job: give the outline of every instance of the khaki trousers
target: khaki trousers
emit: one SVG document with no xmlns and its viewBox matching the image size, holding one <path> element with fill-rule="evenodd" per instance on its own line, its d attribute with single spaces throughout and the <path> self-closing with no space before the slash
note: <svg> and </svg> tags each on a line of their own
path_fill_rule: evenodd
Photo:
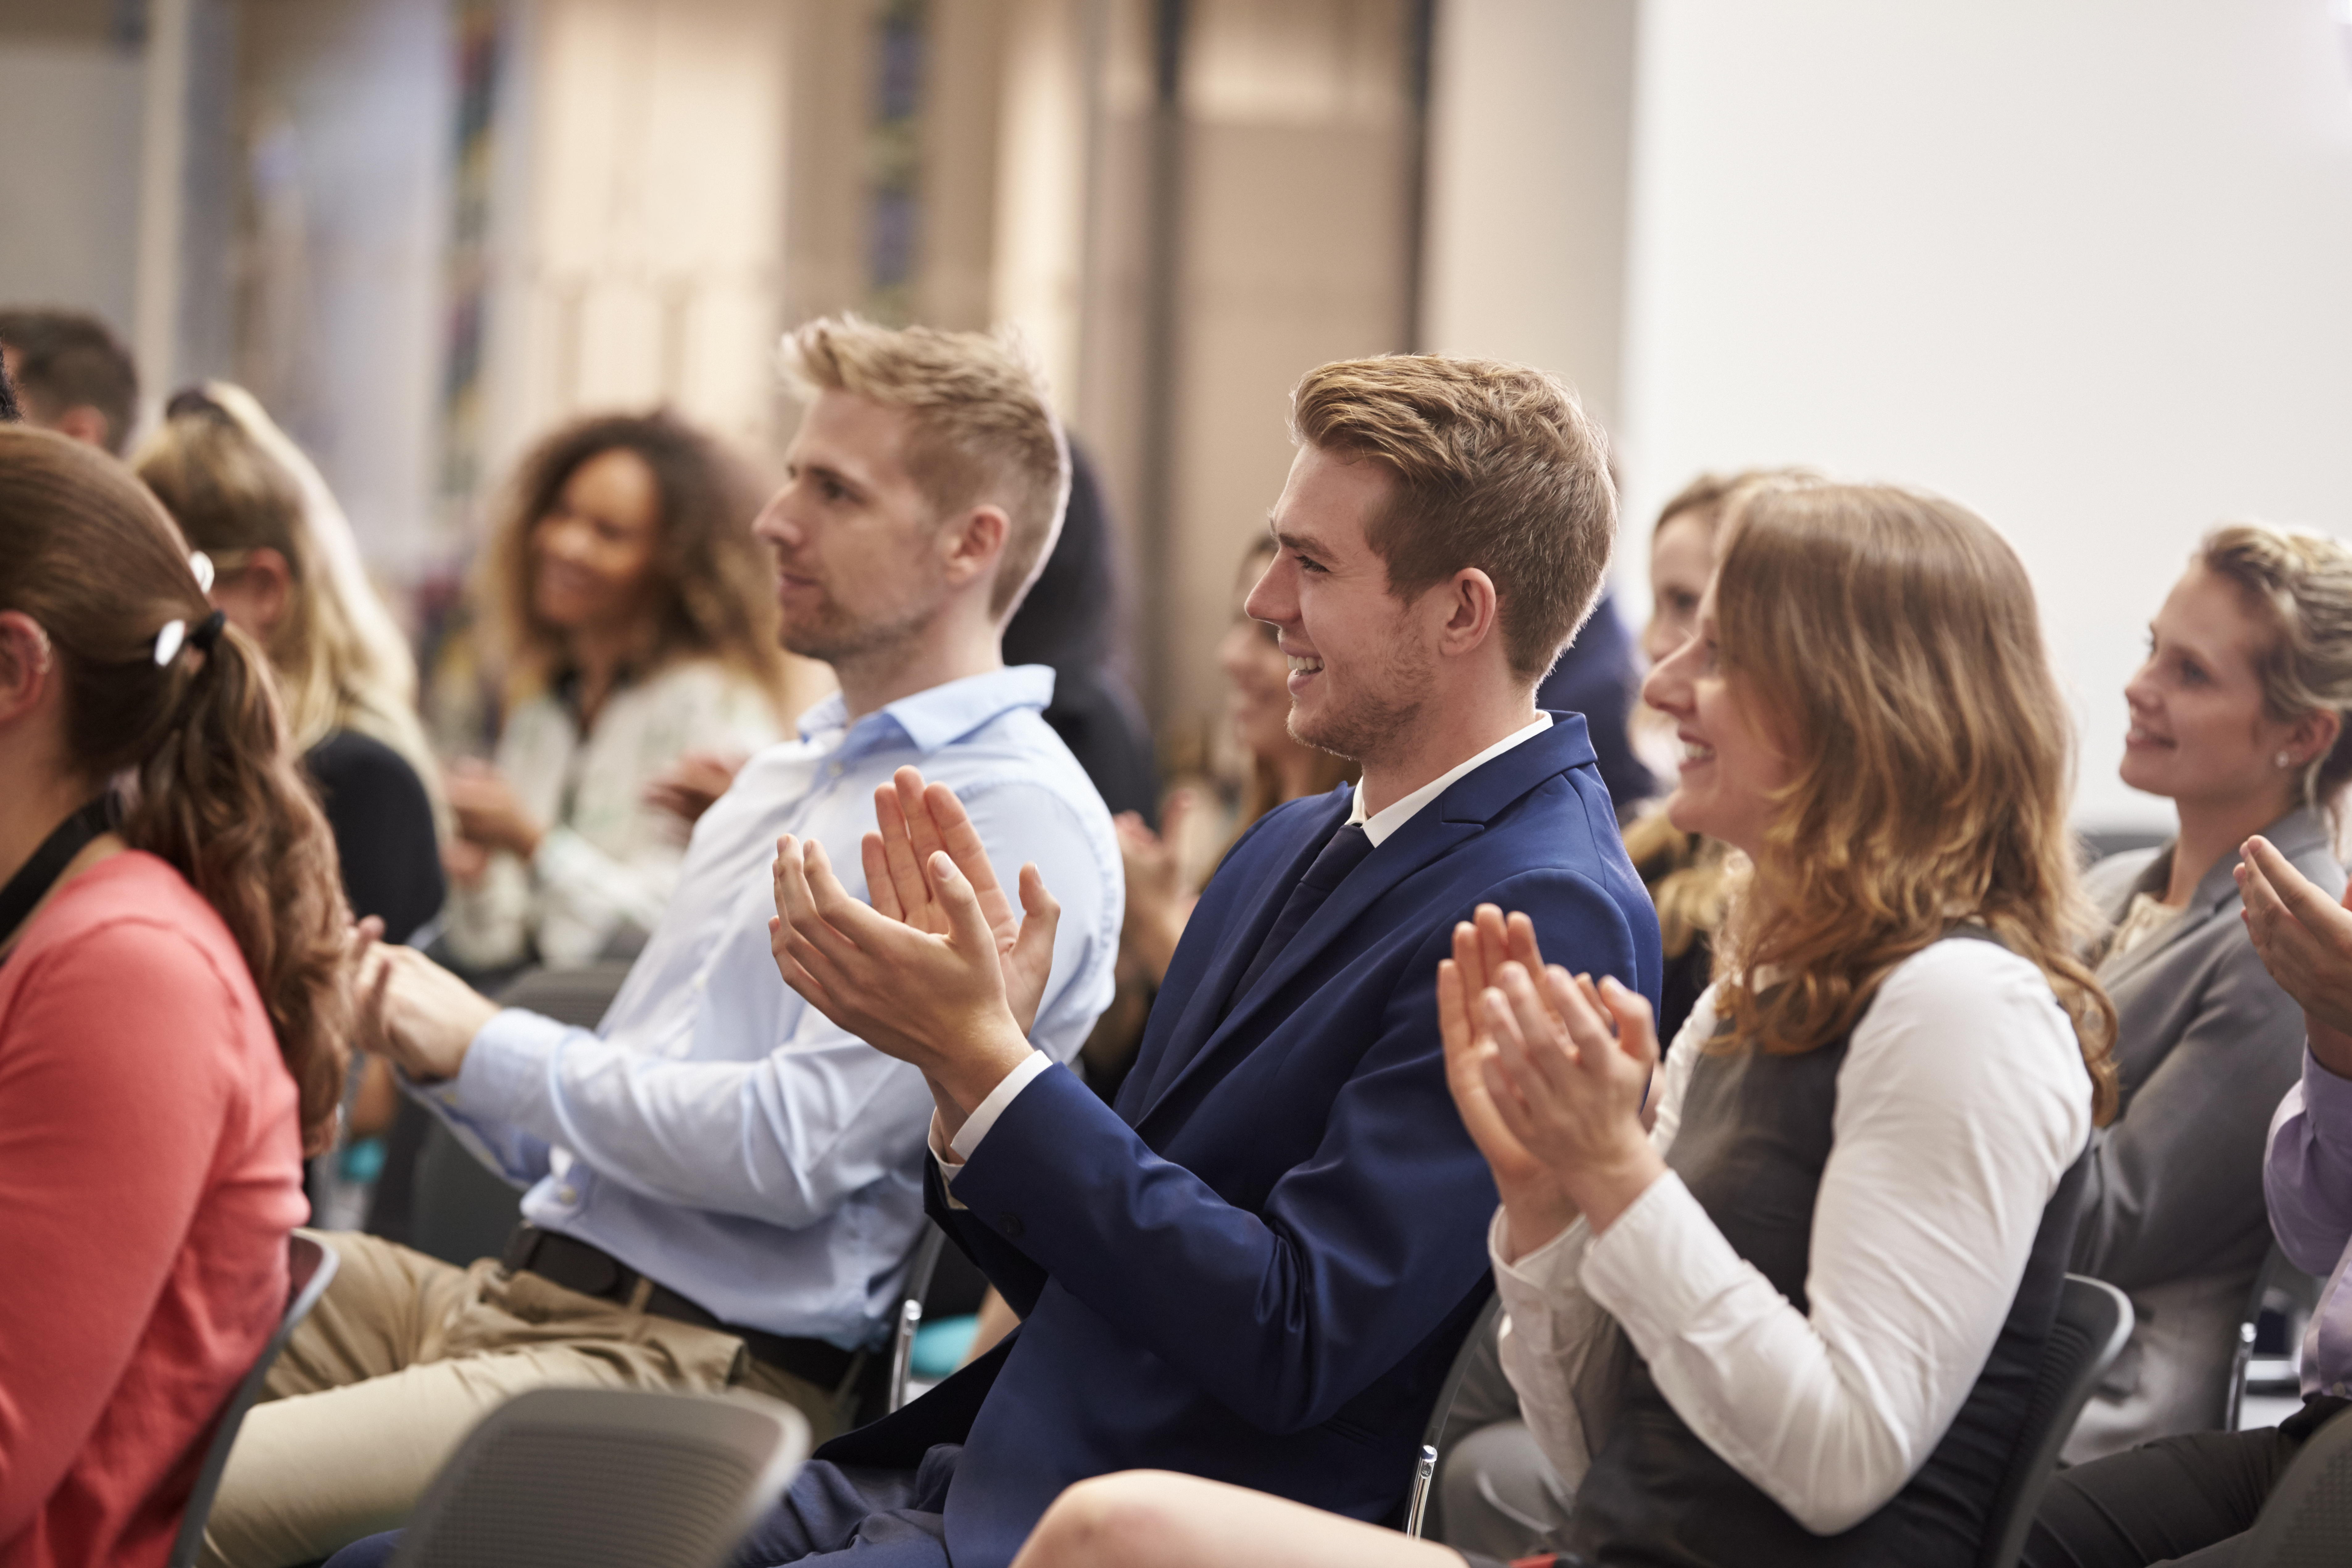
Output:
<svg viewBox="0 0 2352 1568">
<path fill-rule="evenodd" d="M 237 1436 L 206 1531 L 202 1562 L 215 1568 L 279 1568 L 322 1559 L 355 1539 L 400 1526 L 428 1483 L 481 1416 L 515 1394 L 542 1386 L 596 1386 L 713 1393 L 743 1386 L 794 1405 L 806 1415 L 819 1441 L 845 1424 L 850 1389 L 827 1390 L 751 1359 L 740 1338 L 582 1294 L 485 1259 L 464 1270 L 370 1236 L 342 1232 L 322 1238 L 340 1254 L 340 1268 L 326 1294 L 287 1346 Z"/>
</svg>

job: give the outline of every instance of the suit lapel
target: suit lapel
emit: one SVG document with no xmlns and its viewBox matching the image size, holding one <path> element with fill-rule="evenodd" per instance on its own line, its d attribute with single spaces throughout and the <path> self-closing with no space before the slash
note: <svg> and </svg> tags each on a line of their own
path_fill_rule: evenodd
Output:
<svg viewBox="0 0 2352 1568">
<path fill-rule="evenodd" d="M 2235 856 L 2224 855 L 2205 871 L 2180 915 L 2119 959 L 2100 977 L 2103 985 L 2113 987 L 2121 983 L 2220 915 L 2239 899 L 2234 878 Z M 2313 813 L 2300 807 L 2263 830 L 2263 835 L 2291 861 L 2327 844 L 2326 830 Z M 2170 854 L 2160 856 L 2122 897 L 2119 906 L 2107 912 L 2111 923 L 2119 923 L 2129 908 L 2133 895 L 2143 892 L 2160 895 L 2169 876 Z M 2176 840 L 2169 853 L 2179 852 Z"/>
<path fill-rule="evenodd" d="M 1142 1105 L 1155 1104 L 1217 1032 L 1234 989 L 1265 937 L 1281 907 L 1333 831 L 1352 810 L 1352 788 L 1342 788 L 1317 804 L 1306 818 L 1305 839 L 1280 873 L 1269 881 L 1262 896 L 1222 934 L 1223 941 L 1200 980 L 1184 1001 L 1170 1033 L 1167 1048 L 1156 1061 Z M 1139 1110 L 1133 1123 L 1139 1127 L 1147 1109 Z"/>
<path fill-rule="evenodd" d="M 1255 952 L 1276 912 L 1342 816 L 1347 800 L 1324 821 L 1268 899 L 1263 901 L 1249 939 L 1231 942 L 1186 1007 L 1160 1073 L 1133 1122 L 1140 1133 L 1156 1111 L 1207 1064 L 1270 1031 L 1258 1026 L 1261 1016 L 1283 988 L 1385 894 L 1479 832 L 1499 812 L 1549 778 L 1593 756 L 1580 716 L 1558 717 L 1553 727 L 1466 776 L 1406 821 L 1349 874 L 1245 994 L 1224 1002 Z M 1181 1054 L 1186 1040 L 1199 1040 L 1199 1049 Z"/>
</svg>

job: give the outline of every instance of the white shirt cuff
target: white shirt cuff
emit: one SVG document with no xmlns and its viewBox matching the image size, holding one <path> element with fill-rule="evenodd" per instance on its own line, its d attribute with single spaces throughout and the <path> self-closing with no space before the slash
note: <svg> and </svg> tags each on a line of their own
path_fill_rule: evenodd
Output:
<svg viewBox="0 0 2352 1568">
<path fill-rule="evenodd" d="M 1008 1072 L 972 1112 L 949 1144 L 959 1163 L 969 1160 L 1003 1112 L 1029 1083 L 1052 1065 L 1052 1060 L 1041 1051 L 1034 1051 L 1017 1066 Z"/>
<path fill-rule="evenodd" d="M 926 1141 L 939 1171 L 951 1208 L 960 1209 L 966 1207 L 953 1197 L 951 1187 L 956 1175 L 1013 1099 L 1034 1079 L 1053 1064 L 1051 1057 L 1035 1051 L 1005 1075 L 967 1119 L 954 1138 L 943 1149 L 939 1135 L 942 1125 L 935 1112 Z"/>
</svg>

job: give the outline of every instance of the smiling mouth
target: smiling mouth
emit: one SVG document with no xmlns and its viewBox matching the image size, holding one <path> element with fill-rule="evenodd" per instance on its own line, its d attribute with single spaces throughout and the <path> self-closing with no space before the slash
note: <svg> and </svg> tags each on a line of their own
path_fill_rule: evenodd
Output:
<svg viewBox="0 0 2352 1568">
<path fill-rule="evenodd" d="M 1682 741 L 1682 761 L 1686 764 L 1714 759 L 1716 754 L 1714 748 L 1685 737 Z"/>
<path fill-rule="evenodd" d="M 2168 746 L 2173 744 L 2168 737 L 2158 735 L 2137 725 L 2133 725 L 2126 731 L 2126 744 L 2143 746 Z"/>
<path fill-rule="evenodd" d="M 1321 659 L 1304 656 L 1285 654 L 1290 673 L 1318 673 L 1325 667 Z"/>
</svg>

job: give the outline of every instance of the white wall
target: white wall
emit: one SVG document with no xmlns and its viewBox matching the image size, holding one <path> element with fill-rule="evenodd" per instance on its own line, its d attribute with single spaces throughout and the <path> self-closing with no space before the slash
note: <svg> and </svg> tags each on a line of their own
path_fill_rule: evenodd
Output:
<svg viewBox="0 0 2352 1568">
<path fill-rule="evenodd" d="M 1699 468 L 1794 461 L 1936 487 L 1978 508 L 2016 542 L 2034 576 L 2056 658 L 2076 700 L 2084 746 L 2078 817 L 2088 827 L 2163 826 L 2169 809 L 2117 783 L 2126 681 L 2150 614 L 2200 531 L 2225 516 L 2308 522 L 2352 538 L 2352 56 L 2333 0 L 1988 0 L 1888 5 L 1880 0 L 1645 0 L 1639 45 L 1624 447 L 1630 546 L 1662 497 Z M 1645 599 L 1636 548 L 1622 574 L 1630 604 Z"/>
<path fill-rule="evenodd" d="M 0 161 L 0 305 L 62 305 L 94 312 L 127 340 L 132 329 L 142 83 L 142 57 L 135 54 L 76 42 L 26 40 L 0 47 L 0 117 L 10 155 Z"/>
</svg>

